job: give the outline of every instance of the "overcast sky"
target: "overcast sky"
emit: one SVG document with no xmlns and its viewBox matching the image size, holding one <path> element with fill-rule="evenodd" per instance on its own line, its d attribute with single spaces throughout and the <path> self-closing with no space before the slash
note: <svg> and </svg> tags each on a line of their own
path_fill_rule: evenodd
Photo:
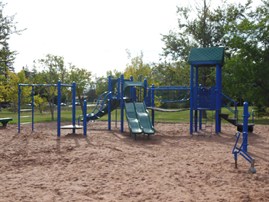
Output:
<svg viewBox="0 0 269 202">
<path fill-rule="evenodd" d="M 64 57 L 66 63 L 70 62 L 78 67 L 86 68 L 96 75 L 101 76 L 105 75 L 106 71 L 116 69 L 123 71 L 128 61 L 126 49 L 130 50 L 133 58 L 143 50 L 145 62 L 158 62 L 159 56 L 162 51 L 163 44 L 161 34 L 166 34 L 172 29 L 176 29 L 177 23 L 176 6 L 183 6 L 188 5 L 193 6 L 201 0 L 103 0 L 2 0 L 7 3 L 4 11 L 9 15 L 16 14 L 17 28 L 27 28 L 20 36 L 14 35 L 9 42 L 11 50 L 14 50 L 18 52 L 15 63 L 16 72 L 24 66 L 31 68 L 34 60 L 44 58 L 47 53 Z"/>
</svg>

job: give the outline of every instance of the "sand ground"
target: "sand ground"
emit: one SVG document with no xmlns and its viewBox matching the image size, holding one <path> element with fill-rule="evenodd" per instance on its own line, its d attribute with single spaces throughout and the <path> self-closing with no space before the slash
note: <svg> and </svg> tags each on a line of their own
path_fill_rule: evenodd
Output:
<svg viewBox="0 0 269 202">
<path fill-rule="evenodd" d="M 238 169 L 234 169 L 234 160 L 231 151 L 235 141 L 235 128 L 229 125 L 223 125 L 221 136 L 215 135 L 208 131 L 190 136 L 188 130 L 188 124 L 155 123 L 156 134 L 149 139 L 145 136 L 138 136 L 136 141 L 130 137 L 127 126 L 124 133 L 120 133 L 118 128 L 113 127 L 111 132 L 107 130 L 107 123 L 99 121 L 88 125 L 88 135 L 85 139 L 82 134 L 69 134 L 70 131 L 63 131 L 60 140 L 56 136 L 56 123 L 49 123 L 35 124 L 36 131 L 32 133 L 29 125 L 22 126 L 22 133 L 17 135 L 17 125 L 10 125 L 5 129 L 0 129 L 0 202 L 23 201 L 110 201 L 122 201 L 126 202 L 133 201 L 149 202 L 186 201 L 269 201 L 269 125 L 256 125 L 253 134 L 249 134 L 249 153 L 255 158 L 257 173 L 251 175 L 248 171 L 250 164 L 239 155 Z"/>
</svg>

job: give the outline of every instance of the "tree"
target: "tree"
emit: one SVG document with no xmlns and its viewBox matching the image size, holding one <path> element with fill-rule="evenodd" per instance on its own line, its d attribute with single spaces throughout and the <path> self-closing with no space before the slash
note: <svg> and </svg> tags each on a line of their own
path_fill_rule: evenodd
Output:
<svg viewBox="0 0 269 202">
<path fill-rule="evenodd" d="M 68 72 L 65 66 L 63 57 L 49 54 L 43 59 L 40 59 L 36 61 L 34 61 L 34 75 L 32 78 L 32 82 L 34 83 L 53 84 L 57 84 L 57 83 L 60 79 L 62 83 L 64 83 L 68 77 Z M 48 102 L 52 120 L 54 120 L 54 111 L 55 105 L 54 105 L 57 92 L 57 88 L 55 87 L 45 87 L 41 90 L 43 91 L 43 95 L 42 96 L 46 98 Z M 37 70 L 42 70 L 40 71 Z"/>
<path fill-rule="evenodd" d="M 144 78 L 146 78 L 149 84 L 151 84 L 153 83 L 152 74 L 152 67 L 148 64 L 144 63 L 143 58 L 143 52 L 141 52 L 140 55 L 139 55 L 135 57 L 131 57 L 131 55 L 129 55 L 130 61 L 130 63 L 126 65 L 126 67 L 124 71 L 124 77 L 128 79 L 129 78 L 132 76 L 135 81 L 143 81 Z"/>
<path fill-rule="evenodd" d="M 239 95 L 241 99 L 246 100 L 257 106 L 259 110 L 264 111 L 266 106 L 269 106 L 269 82 L 268 78 L 269 72 L 269 44 L 268 40 L 269 36 L 268 32 L 269 28 L 269 1 L 263 1 L 263 4 L 258 7 L 253 11 L 249 9 L 246 14 L 229 25 L 230 34 L 226 36 L 230 50 L 231 57 L 227 62 L 227 68 L 225 75 L 231 76 L 224 79 L 224 84 L 228 86 L 230 91 L 235 95 Z M 228 85 L 232 82 L 229 78 L 233 79 L 233 85 Z"/>
<path fill-rule="evenodd" d="M 4 86 L 4 90 L 3 91 L 1 90 L 3 98 L 4 97 L 5 97 L 5 101 L 8 102 L 12 103 L 11 104 L 12 111 L 16 112 L 18 104 L 18 84 L 21 83 L 27 83 L 28 81 L 23 70 L 16 74 L 16 73 L 9 71 L 7 72 L 8 84 L 7 86 Z M 22 104 L 29 103 L 31 99 L 30 95 L 31 91 L 31 88 L 29 87 L 23 87 L 21 90 L 21 102 Z M 1 85 L 0 85 L 1 87 L 3 86 Z"/>
<path fill-rule="evenodd" d="M 231 48 L 226 46 L 229 45 L 230 36 L 230 33 L 234 31 L 230 28 L 236 23 L 238 19 L 245 15 L 245 14 L 249 8 L 251 1 L 249 1 L 244 5 L 239 4 L 237 5 L 229 4 L 225 3 L 214 10 L 211 9 L 206 0 L 204 0 L 202 5 L 198 5 L 195 10 L 185 7 L 178 7 L 177 12 L 179 16 L 178 21 L 178 28 L 177 32 L 170 31 L 168 35 L 163 35 L 162 41 L 164 42 L 163 55 L 166 58 L 171 58 L 171 60 L 175 62 L 179 62 L 187 61 L 190 50 L 193 47 L 202 47 L 225 46 L 227 50 L 226 52 L 229 54 L 231 53 Z M 214 82 L 214 78 L 213 69 L 207 68 L 200 68 L 200 75 L 203 75 L 199 78 L 201 85 L 210 85 Z M 195 16 L 194 18 L 190 16 Z M 186 67 L 186 65 L 182 65 Z"/>
<path fill-rule="evenodd" d="M 168 62 L 163 62 L 153 66 L 152 70 L 153 82 L 155 86 L 189 86 L 189 67 L 184 61 L 183 63 L 179 62 L 170 63 Z"/>
<path fill-rule="evenodd" d="M 0 3 L 0 74 L 4 74 L 6 78 L 7 77 L 8 71 L 14 71 L 13 63 L 15 58 L 16 52 L 10 50 L 8 42 L 9 39 L 12 34 L 19 34 L 24 30 L 17 30 L 16 26 L 16 22 L 14 22 L 15 16 L 5 16 L 3 12 L 5 6 L 6 5 L 1 2 Z"/>
<path fill-rule="evenodd" d="M 82 113 L 83 111 L 83 105 L 84 95 L 88 87 L 90 87 L 91 82 L 92 78 L 92 73 L 86 69 L 77 67 L 71 64 L 69 64 L 70 71 L 69 74 L 69 82 L 76 82 L 76 93 L 79 101 L 80 103 Z"/>
</svg>

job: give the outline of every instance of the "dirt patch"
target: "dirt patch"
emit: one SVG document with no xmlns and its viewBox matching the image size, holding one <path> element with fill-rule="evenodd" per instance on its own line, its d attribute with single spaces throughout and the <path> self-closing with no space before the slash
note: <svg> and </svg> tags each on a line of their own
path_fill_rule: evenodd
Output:
<svg viewBox="0 0 269 202">
<path fill-rule="evenodd" d="M 249 135 L 249 152 L 256 159 L 257 174 L 248 174 L 249 164 L 239 155 L 238 169 L 234 169 L 234 160 L 231 151 L 235 141 L 235 128 L 229 125 L 223 125 L 221 135 L 211 135 L 211 131 L 189 136 L 189 124 L 182 124 L 156 123 L 156 134 L 149 139 L 145 136 L 138 136 L 136 141 L 130 137 L 127 126 L 125 126 L 126 132 L 120 133 L 119 128 L 108 131 L 106 122 L 95 122 L 88 125 L 88 135 L 85 139 L 79 130 L 77 135 L 71 134 L 69 130 L 63 131 L 60 140 L 56 135 L 56 123 L 49 123 L 35 124 L 36 131 L 32 134 L 30 125 L 22 126 L 22 132 L 18 136 L 16 125 L 10 125 L 5 129 L 0 129 L 0 201 L 112 201 L 166 201 L 269 201 L 269 126 L 259 125 L 255 126 L 254 133 Z"/>
</svg>

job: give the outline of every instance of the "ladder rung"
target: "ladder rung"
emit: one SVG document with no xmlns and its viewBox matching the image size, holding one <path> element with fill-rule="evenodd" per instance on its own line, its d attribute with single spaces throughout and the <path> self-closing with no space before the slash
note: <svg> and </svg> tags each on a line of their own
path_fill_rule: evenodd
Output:
<svg viewBox="0 0 269 202">
<path fill-rule="evenodd" d="M 31 112 L 33 110 L 31 109 L 21 109 L 20 112 Z"/>
<path fill-rule="evenodd" d="M 19 116 L 22 118 L 29 118 L 31 116 Z"/>
<path fill-rule="evenodd" d="M 25 125 L 33 123 L 31 122 L 25 122 L 21 123 L 21 125 Z"/>
</svg>

